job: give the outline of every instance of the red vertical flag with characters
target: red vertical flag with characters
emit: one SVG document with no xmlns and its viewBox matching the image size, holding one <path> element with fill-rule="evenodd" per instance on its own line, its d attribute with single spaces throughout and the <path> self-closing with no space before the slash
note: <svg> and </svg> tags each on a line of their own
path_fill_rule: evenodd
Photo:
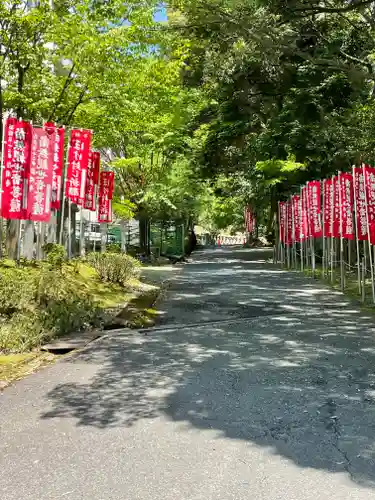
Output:
<svg viewBox="0 0 375 500">
<path fill-rule="evenodd" d="M 307 183 L 308 207 L 309 231 L 311 237 L 318 238 L 322 237 L 323 233 L 322 229 L 321 212 L 321 185 L 320 181 L 311 181 Z"/>
<path fill-rule="evenodd" d="M 246 230 L 248 233 L 252 233 L 254 229 L 255 225 L 255 215 L 254 215 L 250 206 L 247 206 L 244 211 L 245 222 L 245 226 Z"/>
<path fill-rule="evenodd" d="M 301 199 L 299 195 L 293 195 L 292 197 L 293 211 L 293 241 L 297 242 L 300 241 L 301 237 Z"/>
<path fill-rule="evenodd" d="M 112 206 L 111 202 L 113 197 L 114 183 L 114 173 L 109 171 L 102 171 L 100 174 L 99 197 L 98 210 L 98 219 L 99 223 L 108 223 L 112 222 Z"/>
<path fill-rule="evenodd" d="M 83 206 L 85 199 L 86 179 L 89 160 L 89 156 L 92 134 L 90 130 L 80 130 L 76 129 L 71 131 L 68 158 L 68 164 L 66 184 L 66 197 L 78 205 Z"/>
<path fill-rule="evenodd" d="M 286 203 L 284 202 L 279 202 L 279 239 L 281 243 L 285 243 L 286 239 Z"/>
<path fill-rule="evenodd" d="M 340 181 L 341 212 L 341 227 L 342 229 L 341 234 L 344 239 L 354 240 L 354 217 L 353 213 L 354 209 L 353 184 L 353 177 L 351 173 L 340 173 L 339 177 Z"/>
<path fill-rule="evenodd" d="M 307 239 L 310 235 L 309 231 L 308 216 L 308 207 L 307 190 L 307 186 L 306 186 L 301 189 L 301 240 L 303 241 Z"/>
<path fill-rule="evenodd" d="M 335 238 L 340 238 L 340 201 L 339 180 L 337 175 L 332 178 L 332 208 L 331 206 L 332 212 L 332 218 L 331 222 L 332 232 L 332 236 Z"/>
<path fill-rule="evenodd" d="M 323 220 L 324 218 L 324 233 L 326 237 L 332 237 L 332 226 L 333 214 L 332 210 L 333 202 L 333 179 L 325 179 L 323 185 L 324 209 Z"/>
<path fill-rule="evenodd" d="M 375 168 L 368 165 L 363 164 L 362 167 L 364 172 L 366 191 L 367 213 L 367 218 L 370 244 L 375 245 Z"/>
<path fill-rule="evenodd" d="M 89 157 L 89 161 L 86 180 L 85 199 L 84 208 L 92 211 L 96 211 L 96 206 L 97 190 L 99 182 L 100 162 L 100 152 L 90 152 Z"/>
<path fill-rule="evenodd" d="M 51 200 L 53 172 L 53 161 L 55 141 L 55 132 L 49 133 L 45 128 L 34 128 L 32 131 L 32 144 L 30 169 L 28 179 L 28 186 L 26 210 L 26 219 L 36 221 L 49 222 L 51 215 Z"/>
<path fill-rule="evenodd" d="M 65 131 L 64 127 L 56 128 L 55 123 L 45 123 L 44 128 L 51 136 L 53 133 L 53 167 L 52 182 L 51 205 L 51 209 L 56 210 L 60 209 L 61 203 L 62 175 L 63 176 L 64 148 Z"/>
<path fill-rule="evenodd" d="M 30 164 L 32 137 L 32 128 L 31 124 L 14 118 L 8 118 L 5 123 L 4 135 L 3 156 L 2 190 L 1 205 L 1 216 L 7 219 L 24 219 L 26 215 L 25 211 L 27 186 Z"/>
<path fill-rule="evenodd" d="M 292 202 L 290 199 L 286 204 L 286 216 L 287 220 L 286 227 L 287 225 L 286 238 L 286 244 L 290 246 L 293 242 L 293 219 L 292 206 Z"/>
<path fill-rule="evenodd" d="M 358 240 L 368 240 L 367 221 L 367 211 L 366 200 L 365 183 L 365 179 L 364 172 L 362 167 L 356 167 L 353 169 L 354 179 L 354 188 L 356 208 L 356 222 L 357 236 Z"/>
</svg>

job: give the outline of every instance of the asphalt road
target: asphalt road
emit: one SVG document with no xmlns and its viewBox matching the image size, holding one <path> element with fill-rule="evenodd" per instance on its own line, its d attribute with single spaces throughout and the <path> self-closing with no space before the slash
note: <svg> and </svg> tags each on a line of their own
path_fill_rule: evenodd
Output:
<svg viewBox="0 0 375 500">
<path fill-rule="evenodd" d="M 58 363 L 5 390 L 0 397 L 0 500 L 320 500 L 375 500 L 375 320 L 362 314 L 339 294 L 295 273 L 286 272 L 266 263 L 264 251 L 218 250 L 197 255 L 176 280 L 162 306 L 164 314 L 158 327 L 147 332 L 116 332 L 92 344 L 83 352 Z"/>
</svg>

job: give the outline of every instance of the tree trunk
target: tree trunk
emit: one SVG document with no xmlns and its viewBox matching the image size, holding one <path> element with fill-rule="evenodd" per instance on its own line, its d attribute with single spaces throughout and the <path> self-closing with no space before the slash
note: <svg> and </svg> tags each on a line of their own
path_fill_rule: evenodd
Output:
<svg viewBox="0 0 375 500">
<path fill-rule="evenodd" d="M 22 253 L 23 257 L 29 260 L 33 260 L 34 258 L 34 239 L 35 241 L 34 223 L 31 221 L 26 220 L 25 223 L 24 238 L 23 251 Z"/>
<path fill-rule="evenodd" d="M 126 253 L 127 252 L 126 243 L 126 221 L 124 220 L 122 220 L 120 224 L 121 238 L 121 251 L 122 253 Z"/>
<path fill-rule="evenodd" d="M 106 252 L 107 234 L 107 224 L 103 223 L 101 224 L 100 224 L 101 242 L 101 253 L 105 253 Z"/>
<path fill-rule="evenodd" d="M 6 247 L 8 258 L 15 260 L 17 259 L 17 248 L 19 232 L 19 227 L 20 221 L 14 220 L 7 220 L 7 228 Z"/>
<path fill-rule="evenodd" d="M 148 228 L 148 220 L 147 216 L 143 215 L 141 215 L 139 219 L 139 229 L 140 249 L 141 253 L 144 253 L 145 255 L 149 255 L 149 241 L 148 235 L 149 237 Z"/>
</svg>

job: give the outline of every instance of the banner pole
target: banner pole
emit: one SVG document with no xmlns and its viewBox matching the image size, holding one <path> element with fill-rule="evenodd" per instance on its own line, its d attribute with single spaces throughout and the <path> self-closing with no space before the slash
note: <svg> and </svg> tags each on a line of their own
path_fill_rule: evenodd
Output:
<svg viewBox="0 0 375 500">
<path fill-rule="evenodd" d="M 325 227 L 325 179 L 323 179 L 323 188 L 322 193 L 323 191 L 322 204 L 322 214 L 323 212 L 322 221 L 322 243 L 323 247 L 322 252 L 322 272 L 323 280 L 325 277 L 325 268 L 326 248 Z"/>
<path fill-rule="evenodd" d="M 338 183 L 339 195 L 340 217 L 339 221 L 340 239 L 340 288 L 343 293 L 345 286 L 345 279 L 344 256 L 344 243 L 343 232 L 342 209 L 342 200 L 341 177 L 341 170 L 338 173 Z"/>
<path fill-rule="evenodd" d="M 359 293 L 361 293 L 361 272 L 360 253 L 358 233 L 357 212 L 357 202 L 356 183 L 355 170 L 355 166 L 353 165 L 352 167 L 353 185 L 354 208 L 355 228 L 356 243 L 357 263 L 357 274 Z"/>
<path fill-rule="evenodd" d="M 71 244 L 71 203 L 69 198 L 68 200 L 68 233 L 67 237 L 68 243 L 68 260 L 71 260 L 72 253 Z"/>
<path fill-rule="evenodd" d="M 373 303 L 375 303 L 375 288 L 374 277 L 373 260 L 371 247 L 370 234 L 369 222 L 368 211 L 367 187 L 366 177 L 366 173 L 364 164 L 362 164 L 362 168 L 364 179 L 364 191 L 365 195 L 366 215 L 367 233 L 369 256 L 370 269 L 371 275 L 371 279 L 372 295 Z"/>
<path fill-rule="evenodd" d="M 306 256 L 306 267 L 308 270 L 309 266 L 309 255 L 310 257 L 310 262 L 312 266 L 312 262 L 311 257 L 312 259 L 311 250 L 310 232 L 309 221 L 309 212 L 308 193 L 308 189 L 306 184 L 305 189 L 305 199 L 306 221 L 306 238 L 305 242 Z"/>
<path fill-rule="evenodd" d="M 289 270 L 290 268 L 290 252 L 289 233 L 289 225 L 291 221 L 289 219 L 289 205 L 290 201 L 285 205 L 286 207 L 286 221 L 285 228 L 286 236 L 285 241 L 287 252 L 287 264 Z"/>
<path fill-rule="evenodd" d="M 331 249 L 330 256 L 330 276 L 331 282 L 332 284 L 334 280 L 333 277 L 333 269 L 334 251 L 335 247 L 334 240 L 334 234 L 333 236 L 334 228 L 334 216 L 335 210 L 334 212 L 335 194 L 335 188 L 334 177 L 332 177 L 331 201 L 331 234 L 330 251 Z"/>
<path fill-rule="evenodd" d="M 298 209 L 299 215 L 299 224 L 300 228 L 299 233 L 299 240 L 301 264 L 301 272 L 303 272 L 303 224 L 302 203 L 302 188 L 300 188 L 299 193 L 300 194 L 299 199 L 299 205 Z"/>
<path fill-rule="evenodd" d="M 16 256 L 16 261 L 17 265 L 20 265 L 21 251 L 21 239 L 22 229 L 21 224 L 22 226 L 22 222 L 21 220 L 17 220 L 17 237 Z"/>
<path fill-rule="evenodd" d="M 6 113 L 3 113 L 3 116 L 1 117 L 2 123 L 2 148 L 1 153 L 0 176 L 0 214 L 1 214 L 2 192 L 2 187 L 3 175 L 4 165 L 5 143 L 5 139 L 6 117 Z M 0 216 L 0 258 L 2 258 L 3 254 L 2 255 L 3 237 L 3 217 Z"/>
<path fill-rule="evenodd" d="M 66 154 L 65 164 L 63 170 L 62 192 L 61 195 L 61 218 L 60 225 L 59 244 L 62 245 L 63 243 L 64 220 L 65 214 L 65 209 L 66 187 L 66 183 L 68 167 L 69 156 L 70 144 L 70 133 L 67 138 L 68 138 L 68 144 Z"/>
<path fill-rule="evenodd" d="M 363 257 L 361 263 L 362 271 L 361 290 L 360 289 L 362 303 L 365 303 L 365 277 L 366 273 L 365 268 L 366 270 L 365 260 Z"/>
<path fill-rule="evenodd" d="M 291 197 L 291 205 L 292 225 L 292 267 L 296 268 L 296 252 L 295 239 L 295 235 L 294 230 L 295 232 L 294 213 L 294 204 L 293 197 Z"/>
<path fill-rule="evenodd" d="M 311 220 L 310 191 L 308 186 L 307 189 L 307 196 L 308 216 L 308 223 L 310 235 L 310 239 L 309 237 L 310 242 L 311 260 L 312 276 L 314 279 L 315 275 L 315 270 L 316 266 L 315 257 L 315 245 L 314 238 L 311 231 Z"/>
<path fill-rule="evenodd" d="M 277 227 L 278 231 L 277 238 L 277 262 L 281 264 L 282 258 L 281 237 L 280 220 L 280 203 L 278 200 Z M 162 239 L 163 231 L 161 228 L 161 238 L 160 236 L 161 242 L 161 253 L 162 251 Z"/>
</svg>

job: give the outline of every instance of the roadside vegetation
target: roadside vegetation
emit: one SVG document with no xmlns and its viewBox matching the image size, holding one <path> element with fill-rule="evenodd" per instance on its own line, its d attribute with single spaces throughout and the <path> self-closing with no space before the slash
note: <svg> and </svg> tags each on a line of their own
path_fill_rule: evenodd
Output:
<svg viewBox="0 0 375 500">
<path fill-rule="evenodd" d="M 140 264 L 132 257 L 122 254 L 109 253 L 89 255 L 87 259 L 76 259 L 70 262 L 65 261 L 64 249 L 58 245 L 52 245 L 46 249 L 46 259 L 39 262 L 24 262 L 18 268 L 13 261 L 3 260 L 0 264 L 0 352 L 4 353 L 29 351 L 34 348 L 38 348 L 42 343 L 67 334 L 90 328 L 98 327 L 102 324 L 106 310 L 125 303 L 131 299 L 135 284 L 134 280 L 139 276 Z"/>
</svg>

